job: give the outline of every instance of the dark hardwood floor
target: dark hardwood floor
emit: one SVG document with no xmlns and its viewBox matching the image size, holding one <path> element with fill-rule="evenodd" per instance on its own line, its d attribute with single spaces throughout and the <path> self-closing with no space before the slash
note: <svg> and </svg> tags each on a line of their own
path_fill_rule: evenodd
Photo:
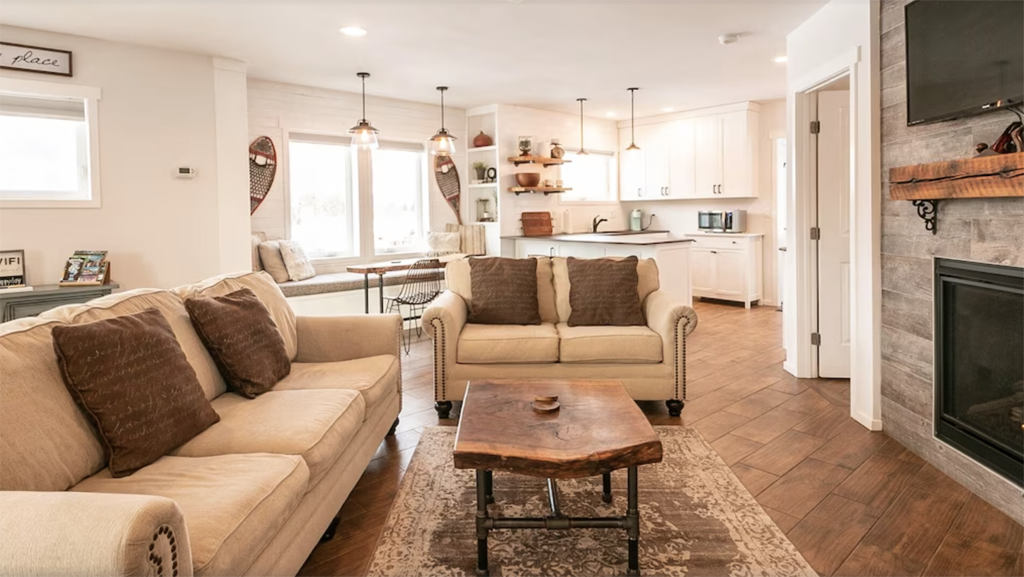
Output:
<svg viewBox="0 0 1024 577">
<path fill-rule="evenodd" d="M 821 575 L 949 575 L 1024 575 L 1024 528 L 881 432 L 869 432 L 849 417 L 849 382 L 841 380 L 796 379 L 782 371 L 781 314 L 772 307 L 744 308 L 718 304 L 696 303 L 700 323 L 688 342 L 689 398 L 681 418 L 670 418 L 663 403 L 640 403 L 653 425 L 690 425 L 699 430 L 808 561 Z M 452 418 L 439 423 L 433 408 L 430 343 L 423 337 L 403 360 L 404 408 L 396 435 L 386 440 L 340 512 L 341 522 L 335 538 L 316 547 L 300 574 L 336 576 L 364 575 L 397 489 L 424 426 L 457 424 L 458 402 Z"/>
</svg>

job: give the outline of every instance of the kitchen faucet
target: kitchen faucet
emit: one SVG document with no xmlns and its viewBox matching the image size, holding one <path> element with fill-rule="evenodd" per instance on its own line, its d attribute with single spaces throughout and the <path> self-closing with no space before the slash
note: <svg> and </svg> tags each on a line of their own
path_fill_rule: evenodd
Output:
<svg viewBox="0 0 1024 577">
<path fill-rule="evenodd" d="M 600 214 L 594 217 L 592 224 L 592 232 L 597 234 L 599 225 L 604 222 L 609 221 L 606 219 L 600 218 Z"/>
</svg>

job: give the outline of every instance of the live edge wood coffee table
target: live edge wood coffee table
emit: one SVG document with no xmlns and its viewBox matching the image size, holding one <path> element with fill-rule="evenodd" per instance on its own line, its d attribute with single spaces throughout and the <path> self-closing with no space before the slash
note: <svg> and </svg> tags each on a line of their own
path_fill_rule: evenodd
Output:
<svg viewBox="0 0 1024 577">
<path fill-rule="evenodd" d="M 455 468 L 476 470 L 478 562 L 477 575 L 488 576 L 488 532 L 497 529 L 543 529 L 602 528 L 625 529 L 628 537 L 628 575 L 639 575 L 638 545 L 639 526 L 637 466 L 662 461 L 662 445 L 654 429 L 618 381 L 537 381 L 493 380 L 470 382 L 465 393 L 454 450 Z M 623 517 L 577 518 L 563 516 L 560 510 L 556 480 L 602 475 L 603 479 L 603 501 L 611 502 L 611 471 L 626 468 L 627 472 L 627 511 Z M 496 470 L 548 479 L 550 516 L 534 518 L 496 518 L 489 515 L 487 505 L 493 502 L 493 474 Z M 535 396 L 557 395 L 560 408 L 557 412 L 542 414 L 534 411 L 532 405 Z"/>
</svg>

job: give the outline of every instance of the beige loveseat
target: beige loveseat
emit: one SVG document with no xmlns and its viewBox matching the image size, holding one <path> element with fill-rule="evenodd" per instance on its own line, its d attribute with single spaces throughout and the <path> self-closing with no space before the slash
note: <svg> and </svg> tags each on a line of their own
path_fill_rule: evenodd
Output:
<svg viewBox="0 0 1024 577">
<path fill-rule="evenodd" d="M 659 290 L 658 270 L 654 259 L 640 259 L 638 263 L 638 290 L 647 326 L 569 326 L 569 278 L 566 258 L 539 257 L 537 266 L 538 304 L 542 325 L 487 325 L 467 323 L 469 306 L 472 301 L 469 260 L 450 262 L 445 269 L 448 288 L 422 315 L 423 326 L 433 340 L 435 405 L 440 418 L 448 418 L 453 402 L 463 398 L 468 380 L 475 379 L 619 379 L 635 400 L 665 400 L 672 416 L 679 416 L 686 396 L 686 337 L 697 325 L 697 315 L 691 307 L 676 302 L 665 292 Z"/>
<path fill-rule="evenodd" d="M 399 316 L 295 317 L 280 290 L 265 272 L 224 276 L 171 290 L 142 289 L 116 294 L 0 325 L 0 575 L 295 575 L 338 511 L 400 413 Z M 208 398 L 222 420 L 163 458 L 127 477 L 113 478 L 105 465 L 104 452 L 94 427 L 65 390 L 50 334 L 55 325 L 81 323 L 138 312 L 154 306 L 171 325 Z M 194 295 L 218 296 L 245 287 L 252 289 L 272 313 L 292 362 L 291 373 L 271 391 L 251 400 L 229 392 L 214 363 L 192 327 L 182 299 Z"/>
</svg>

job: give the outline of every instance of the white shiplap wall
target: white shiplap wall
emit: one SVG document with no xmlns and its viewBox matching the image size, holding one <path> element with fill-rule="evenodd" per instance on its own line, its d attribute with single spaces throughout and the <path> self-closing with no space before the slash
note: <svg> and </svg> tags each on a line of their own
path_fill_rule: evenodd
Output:
<svg viewBox="0 0 1024 577">
<path fill-rule="evenodd" d="M 259 136 L 270 136 L 277 150 L 279 164 L 277 176 L 268 197 L 251 217 L 252 230 L 265 232 L 269 237 L 286 237 L 287 168 L 286 131 L 300 131 L 347 136 L 349 130 L 362 116 L 360 94 L 254 79 L 248 79 L 248 106 L 250 141 Z M 366 116 L 381 132 L 379 136 L 382 140 L 394 140 L 425 143 L 440 126 L 440 106 L 376 97 L 368 94 Z M 466 142 L 464 110 L 445 107 L 445 125 L 458 140 L 458 152 L 455 161 L 463 183 L 463 219 L 467 213 L 465 194 L 468 178 L 465 151 Z M 457 220 L 437 189 L 431 169 L 429 176 L 429 221 L 431 231 L 443 231 L 445 224 Z"/>
</svg>

